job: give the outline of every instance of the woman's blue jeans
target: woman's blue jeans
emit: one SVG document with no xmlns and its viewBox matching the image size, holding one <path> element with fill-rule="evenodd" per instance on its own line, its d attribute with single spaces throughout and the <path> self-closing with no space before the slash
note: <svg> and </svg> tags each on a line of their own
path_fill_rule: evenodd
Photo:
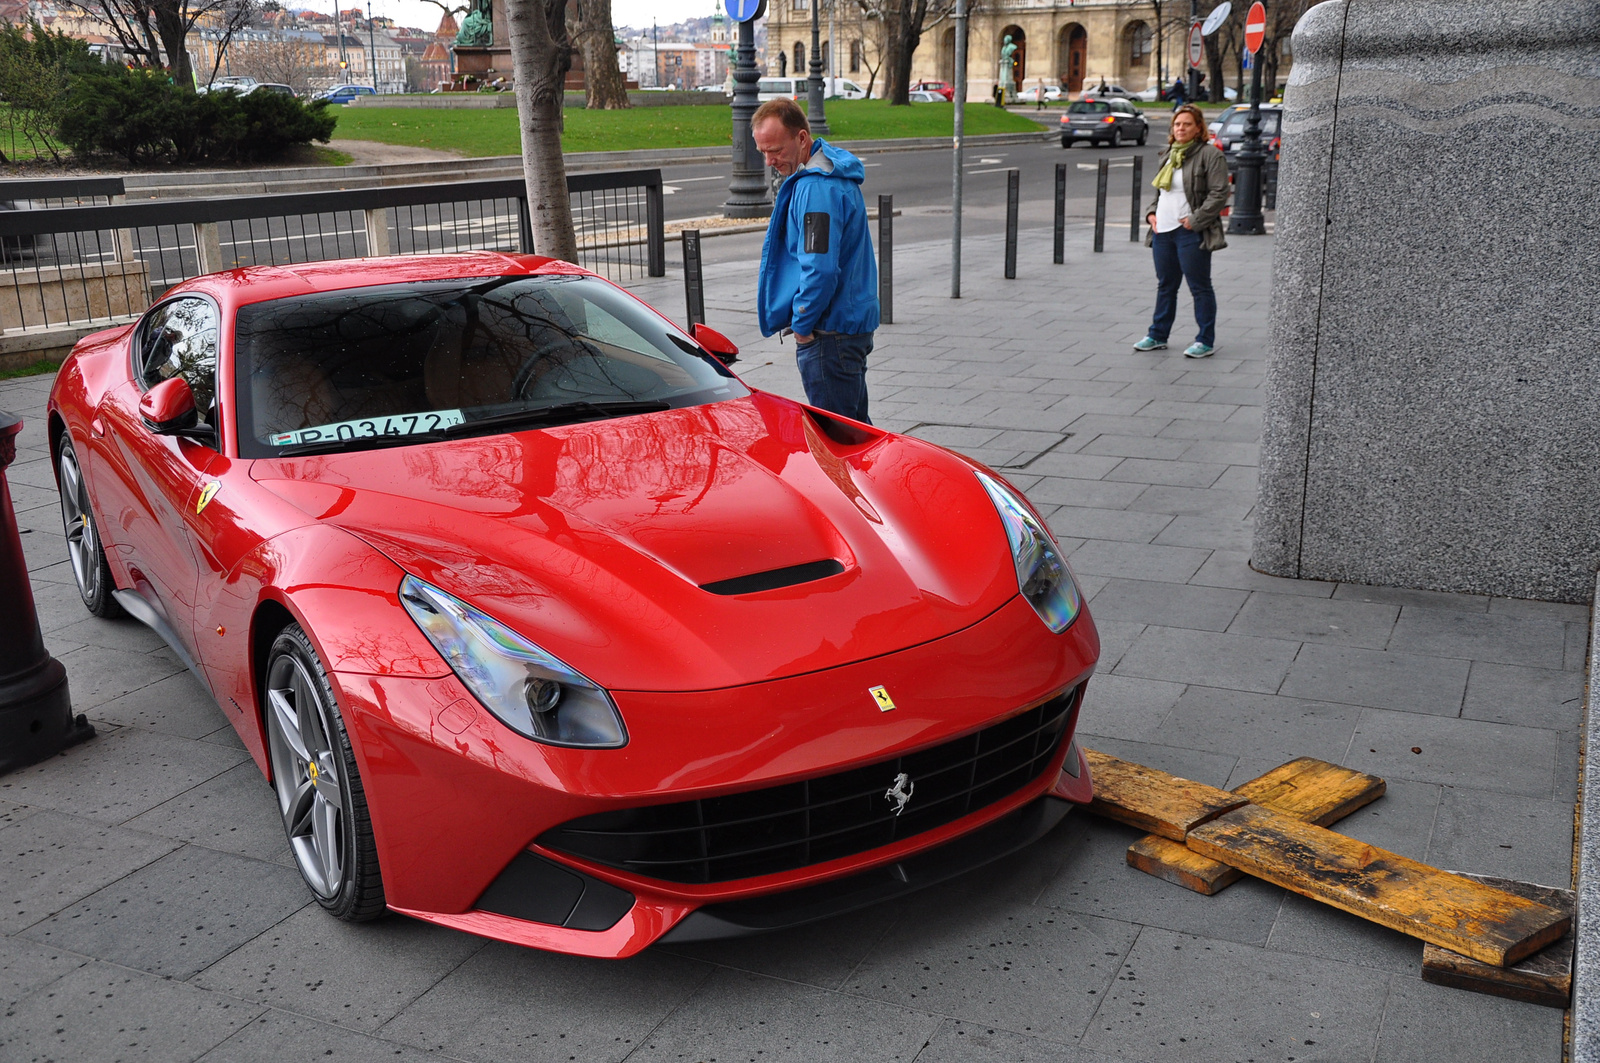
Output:
<svg viewBox="0 0 1600 1063">
<path fill-rule="evenodd" d="M 1186 279 L 1194 304 L 1195 316 L 1198 327 L 1197 342 L 1214 347 L 1217 304 L 1211 280 L 1211 252 L 1202 248 L 1199 233 L 1181 227 L 1173 231 L 1153 234 L 1152 246 L 1158 289 L 1154 316 L 1148 334 L 1152 338 L 1166 343 L 1176 318 L 1178 289 Z"/>
<path fill-rule="evenodd" d="M 846 334 L 817 332 L 810 343 L 797 346 L 797 362 L 809 405 L 869 424 L 867 391 L 865 377 L 867 357 L 873 349 L 874 333 Z"/>
</svg>

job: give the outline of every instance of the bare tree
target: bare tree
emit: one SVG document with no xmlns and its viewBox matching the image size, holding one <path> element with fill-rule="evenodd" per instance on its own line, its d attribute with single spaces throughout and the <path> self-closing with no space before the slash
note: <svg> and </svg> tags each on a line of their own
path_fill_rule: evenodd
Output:
<svg viewBox="0 0 1600 1063">
<path fill-rule="evenodd" d="M 565 18 L 567 0 L 506 0 L 505 6 L 519 120 L 529 214 L 537 253 L 576 263 L 577 245 L 572 219 L 561 142 L 564 79 L 571 64 L 571 46 Z"/>
<path fill-rule="evenodd" d="M 202 18 L 214 15 L 226 25 L 235 15 L 230 9 L 254 5 L 240 5 L 237 0 L 67 0 L 71 5 L 111 27 L 126 55 L 151 67 L 167 67 L 175 83 L 193 84 L 194 74 L 185 45 L 187 35 Z"/>
<path fill-rule="evenodd" d="M 220 0 L 220 5 L 217 11 L 220 16 L 220 36 L 214 62 L 206 80 L 207 85 L 215 81 L 218 72 L 227 56 L 236 34 L 250 25 L 260 10 L 255 0 Z"/>
<path fill-rule="evenodd" d="M 865 18 L 878 21 L 881 53 L 880 64 L 884 71 L 885 95 L 892 106 L 909 104 L 910 73 L 914 54 L 923 35 L 951 16 L 954 8 L 954 0 L 857 0 Z"/>
<path fill-rule="evenodd" d="M 324 50 L 320 42 L 314 43 L 306 39 L 276 33 L 266 39 L 238 40 L 231 45 L 230 65 L 233 70 L 262 82 L 286 84 L 302 95 L 311 88 L 311 79 L 324 73 Z"/>
<path fill-rule="evenodd" d="M 630 107 L 625 81 L 618 63 L 611 0 L 575 0 L 578 21 L 570 33 L 583 54 L 587 109 L 626 109 Z"/>
</svg>

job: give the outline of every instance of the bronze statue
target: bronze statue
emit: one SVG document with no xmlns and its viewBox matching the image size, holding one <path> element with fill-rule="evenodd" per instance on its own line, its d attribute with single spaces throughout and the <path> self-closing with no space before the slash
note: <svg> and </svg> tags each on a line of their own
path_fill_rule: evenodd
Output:
<svg viewBox="0 0 1600 1063">
<path fill-rule="evenodd" d="M 491 45 L 493 38 L 493 28 L 491 6 L 491 0 L 472 0 L 472 7 L 463 20 L 455 40 L 456 47 L 485 47 Z"/>
</svg>

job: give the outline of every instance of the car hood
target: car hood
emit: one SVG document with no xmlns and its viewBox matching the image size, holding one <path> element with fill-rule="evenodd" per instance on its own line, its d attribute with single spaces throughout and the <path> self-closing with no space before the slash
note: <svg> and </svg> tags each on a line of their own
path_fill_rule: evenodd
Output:
<svg viewBox="0 0 1600 1063">
<path fill-rule="evenodd" d="M 813 414 L 792 401 L 758 393 L 742 399 L 617 419 L 392 449 L 256 461 L 252 476 L 313 518 L 350 531 L 415 575 L 474 604 L 607 688 L 702 691 L 791 676 L 877 656 L 947 635 L 988 615 L 1018 593 L 1015 570 L 998 516 L 968 463 L 945 450 L 910 438 L 874 432 L 860 442 L 838 443 Z M 831 559 L 843 570 L 804 583 L 750 593 L 714 593 L 703 585 Z"/>
</svg>

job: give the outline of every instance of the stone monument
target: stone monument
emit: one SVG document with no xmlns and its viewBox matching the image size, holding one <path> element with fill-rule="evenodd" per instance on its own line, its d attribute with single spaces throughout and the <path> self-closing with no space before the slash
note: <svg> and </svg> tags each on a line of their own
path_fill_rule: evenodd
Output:
<svg viewBox="0 0 1600 1063">
<path fill-rule="evenodd" d="M 1590 207 L 1600 144 L 1600 11 L 1594 0 L 1330 0 L 1309 10 L 1293 34 L 1294 67 L 1286 94 L 1277 216 L 1271 333 L 1252 565 L 1274 575 L 1572 602 L 1589 601 L 1600 562 L 1600 347 L 1595 278 L 1600 275 L 1600 214 Z"/>
</svg>

